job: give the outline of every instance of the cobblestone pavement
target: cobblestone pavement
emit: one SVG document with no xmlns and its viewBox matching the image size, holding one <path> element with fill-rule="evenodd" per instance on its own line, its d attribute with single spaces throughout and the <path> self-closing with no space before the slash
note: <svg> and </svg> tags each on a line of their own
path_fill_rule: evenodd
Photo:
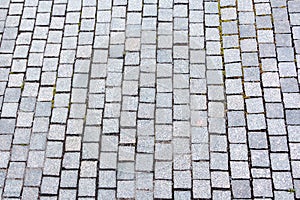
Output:
<svg viewBox="0 0 300 200">
<path fill-rule="evenodd" d="M 202 199 L 300 199 L 300 4 L 300 0 L 223 0 L 217 1 L 185 0 L 0 0 L 0 182 L 0 199 L 48 200 L 87 199 Z"/>
</svg>

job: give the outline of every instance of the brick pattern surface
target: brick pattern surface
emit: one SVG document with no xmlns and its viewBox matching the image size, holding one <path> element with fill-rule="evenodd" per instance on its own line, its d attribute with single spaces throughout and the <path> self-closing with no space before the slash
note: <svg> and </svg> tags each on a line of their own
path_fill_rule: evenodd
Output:
<svg viewBox="0 0 300 200">
<path fill-rule="evenodd" d="M 300 199 L 300 19 L 300 0 L 90 0 L 0 0 L 0 199 L 47 200 L 61 199 L 217 199 Z"/>
</svg>

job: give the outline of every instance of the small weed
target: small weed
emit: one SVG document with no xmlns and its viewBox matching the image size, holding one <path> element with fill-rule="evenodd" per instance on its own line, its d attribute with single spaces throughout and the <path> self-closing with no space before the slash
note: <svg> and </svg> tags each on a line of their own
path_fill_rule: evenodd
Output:
<svg viewBox="0 0 300 200">
<path fill-rule="evenodd" d="M 244 92 L 243 95 L 244 100 L 245 99 L 249 99 L 251 97 L 247 96 Z"/>
<path fill-rule="evenodd" d="M 293 188 L 289 188 L 288 191 L 290 193 L 295 193 L 297 191 Z"/>
<path fill-rule="evenodd" d="M 54 100 L 51 100 L 51 107 L 53 110 L 54 106 Z"/>
<path fill-rule="evenodd" d="M 25 83 L 23 82 L 20 87 L 21 89 L 22 92 L 24 89 L 24 87 Z"/>
<path fill-rule="evenodd" d="M 55 96 L 56 92 L 56 86 L 54 86 L 53 89 L 53 96 Z"/>
<path fill-rule="evenodd" d="M 222 47 L 221 46 L 220 53 L 223 57 L 224 55 L 224 48 Z"/>
<path fill-rule="evenodd" d="M 234 20 L 232 20 L 218 20 L 221 22 L 230 22 Z"/>
<path fill-rule="evenodd" d="M 223 76 L 226 76 L 226 71 L 224 69 L 222 72 Z"/>
</svg>

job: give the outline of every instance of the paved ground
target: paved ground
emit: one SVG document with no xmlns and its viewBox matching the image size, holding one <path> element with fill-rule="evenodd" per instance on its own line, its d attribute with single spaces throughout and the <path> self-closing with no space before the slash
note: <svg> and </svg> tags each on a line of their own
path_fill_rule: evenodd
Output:
<svg viewBox="0 0 300 200">
<path fill-rule="evenodd" d="M 300 95 L 299 91 L 300 71 L 300 0 L 230 0 L 212 1 L 192 0 L 84 0 L 0 0 L 0 104 L 1 108 L 0 123 L 0 199 L 63 199 L 162 199 L 261 199 L 300 199 Z"/>
</svg>

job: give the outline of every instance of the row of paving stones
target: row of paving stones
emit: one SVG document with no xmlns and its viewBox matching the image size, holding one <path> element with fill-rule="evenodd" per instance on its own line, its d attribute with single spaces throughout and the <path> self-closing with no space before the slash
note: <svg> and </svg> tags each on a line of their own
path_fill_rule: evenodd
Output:
<svg viewBox="0 0 300 200">
<path fill-rule="evenodd" d="M 1 198 L 44 199 L 106 199 L 125 198 L 148 199 L 158 198 L 175 199 L 230 199 L 234 198 L 247 199 L 260 198 L 291 199 L 300 198 L 300 157 L 300 95 L 299 91 L 300 15 L 300 2 L 296 0 L 233 0 L 210 1 L 194 0 L 98 0 L 78 0 L 74 1 L 60 0 L 0 0 L 0 101 L 1 105 L 0 134 L 0 194 Z"/>
</svg>

